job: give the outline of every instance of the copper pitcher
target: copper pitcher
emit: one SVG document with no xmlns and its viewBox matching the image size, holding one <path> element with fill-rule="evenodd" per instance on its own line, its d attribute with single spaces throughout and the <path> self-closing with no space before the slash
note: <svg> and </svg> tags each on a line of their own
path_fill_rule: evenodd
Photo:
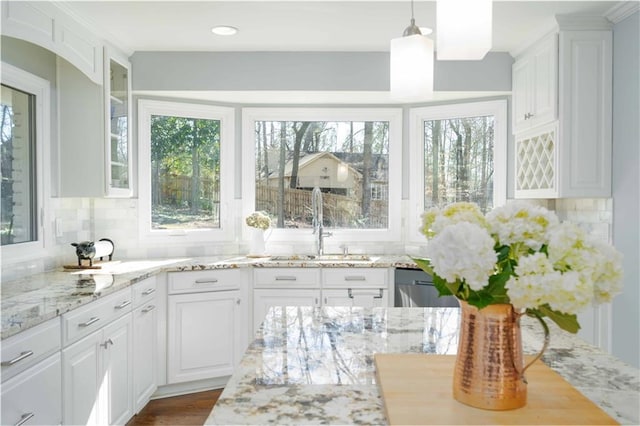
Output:
<svg viewBox="0 0 640 426">
<path fill-rule="evenodd" d="M 525 366 L 523 360 L 520 320 L 522 313 L 516 312 L 512 304 L 495 304 L 479 309 L 460 300 L 461 314 L 458 349 L 454 371 L 453 390 L 454 398 L 460 402 L 470 406 L 491 410 L 508 410 L 523 407 L 527 399 L 527 385 L 524 373 L 526 369 L 542 356 L 548 342 L 548 329 L 542 319 L 538 318 L 545 329 L 545 343 L 539 354 Z"/>
</svg>

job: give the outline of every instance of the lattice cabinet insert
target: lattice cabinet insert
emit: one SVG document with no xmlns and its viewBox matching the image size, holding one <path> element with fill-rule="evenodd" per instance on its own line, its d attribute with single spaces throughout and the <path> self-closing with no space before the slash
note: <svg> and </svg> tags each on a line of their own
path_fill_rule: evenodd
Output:
<svg viewBox="0 0 640 426">
<path fill-rule="evenodd" d="M 526 191 L 536 192 L 541 190 L 548 191 L 555 191 L 556 187 L 555 182 L 556 155 L 557 125 L 549 126 L 546 131 L 540 133 L 536 133 L 530 137 L 526 136 L 516 140 L 516 190 L 526 197 Z M 538 194 L 531 193 L 528 195 L 535 196 Z"/>
</svg>

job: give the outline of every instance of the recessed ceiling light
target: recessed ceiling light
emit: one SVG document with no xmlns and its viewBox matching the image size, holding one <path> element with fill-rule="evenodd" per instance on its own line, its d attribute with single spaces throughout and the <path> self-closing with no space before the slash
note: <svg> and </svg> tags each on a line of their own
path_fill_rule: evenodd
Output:
<svg viewBox="0 0 640 426">
<path fill-rule="evenodd" d="M 212 33 L 219 35 L 227 36 L 236 34 L 238 31 L 238 29 L 232 26 L 216 26 L 211 29 Z"/>
</svg>

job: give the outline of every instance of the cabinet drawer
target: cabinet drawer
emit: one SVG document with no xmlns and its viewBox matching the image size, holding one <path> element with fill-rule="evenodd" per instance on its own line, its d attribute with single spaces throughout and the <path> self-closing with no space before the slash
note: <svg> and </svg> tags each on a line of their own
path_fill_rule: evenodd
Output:
<svg viewBox="0 0 640 426">
<path fill-rule="evenodd" d="M 254 271 L 254 287 L 259 288 L 318 288 L 320 285 L 320 270 L 317 268 L 256 268 Z"/>
<path fill-rule="evenodd" d="M 325 268 L 323 271 L 323 288 L 387 288 L 388 269 L 384 268 L 376 269 L 370 268 Z"/>
<path fill-rule="evenodd" d="M 3 383 L 1 402 L 2 407 L 1 416 L 1 425 L 23 424 L 28 425 L 57 425 L 62 424 L 61 356 L 59 352 L 54 354 L 9 380 Z"/>
<path fill-rule="evenodd" d="M 182 272 L 173 272 L 168 274 L 168 290 L 169 294 L 190 293 L 208 291 L 218 291 L 235 290 L 240 288 L 242 283 L 243 277 L 242 271 L 237 269 L 213 269 L 213 270 Z"/>
<path fill-rule="evenodd" d="M 135 284 L 132 288 L 133 296 L 133 302 L 135 308 L 150 301 L 154 299 L 156 294 L 157 288 L 157 281 L 155 277 L 151 277 L 144 280 L 140 282 Z"/>
<path fill-rule="evenodd" d="M 126 313 L 131 312 L 132 306 L 132 292 L 130 287 L 111 295 L 110 295 L 77 309 L 63 315 L 62 319 L 63 337 L 62 344 L 64 346 L 101 328 L 118 317 Z"/>
<path fill-rule="evenodd" d="M 60 318 L 55 318 L 2 341 L 1 354 L 1 369 L 2 381 L 14 376 L 60 349 L 61 345 L 61 331 Z"/>
</svg>

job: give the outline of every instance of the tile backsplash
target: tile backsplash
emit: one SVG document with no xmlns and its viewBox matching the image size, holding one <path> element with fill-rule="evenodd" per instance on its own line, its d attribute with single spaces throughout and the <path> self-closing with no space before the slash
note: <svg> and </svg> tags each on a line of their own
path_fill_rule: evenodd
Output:
<svg viewBox="0 0 640 426">
<path fill-rule="evenodd" d="M 65 264 L 76 262 L 75 251 L 70 244 L 75 242 L 108 238 L 115 242 L 114 259 L 130 259 L 172 257 L 192 257 L 242 253 L 245 248 L 242 241 L 220 244 L 207 244 L 183 246 L 157 246 L 141 244 L 138 237 L 138 199 L 100 198 L 53 198 L 50 203 L 52 210 L 50 231 L 53 242 L 43 258 L 8 265 L 2 264 L 2 280 L 10 280 L 22 276 L 50 270 Z M 560 219 L 573 222 L 602 241 L 611 242 L 613 199 L 560 199 L 558 200 L 530 200 L 535 203 L 556 211 Z M 381 252 L 380 245 L 361 243 L 349 247 L 351 252 L 402 253 L 411 248 L 400 242 L 392 244 L 385 244 Z M 308 243 L 302 243 L 298 246 L 286 246 L 270 245 L 267 240 L 267 248 L 276 254 L 283 250 L 309 250 Z"/>
<path fill-rule="evenodd" d="M 569 221 L 579 226 L 595 238 L 604 242 L 611 243 L 612 239 L 613 209 L 613 199 L 563 199 L 555 200 L 555 210 L 561 221 Z"/>
</svg>

